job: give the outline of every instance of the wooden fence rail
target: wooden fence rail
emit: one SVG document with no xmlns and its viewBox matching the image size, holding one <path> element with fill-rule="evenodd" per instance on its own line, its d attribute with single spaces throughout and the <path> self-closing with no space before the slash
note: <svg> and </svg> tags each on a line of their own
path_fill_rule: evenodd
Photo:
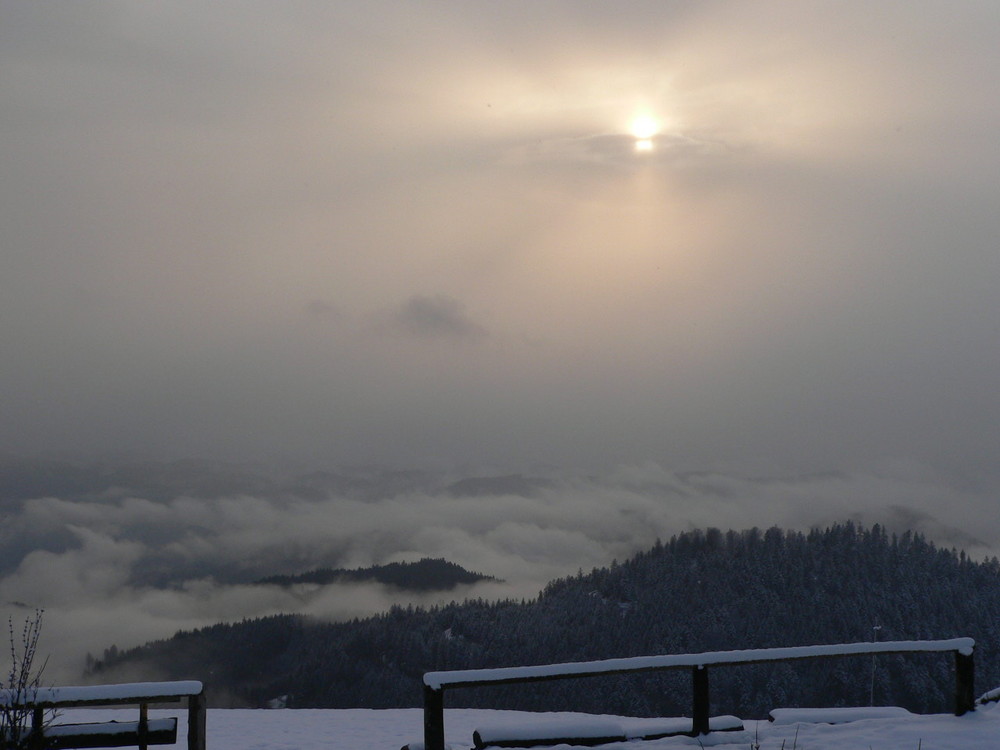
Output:
<svg viewBox="0 0 1000 750">
<path fill-rule="evenodd" d="M 708 667 L 844 656 L 924 652 L 954 652 L 956 681 L 955 692 L 955 715 L 961 715 L 974 709 L 974 654 L 975 642 L 971 637 L 945 640 L 873 642 L 743 650 L 611 659 L 598 661 L 488 669 L 429 672 L 424 675 L 424 750 L 444 750 L 444 691 L 448 689 L 552 680 L 688 668 L 692 670 L 693 701 L 692 734 L 707 734 L 709 730 L 709 692 Z"/>
</svg>

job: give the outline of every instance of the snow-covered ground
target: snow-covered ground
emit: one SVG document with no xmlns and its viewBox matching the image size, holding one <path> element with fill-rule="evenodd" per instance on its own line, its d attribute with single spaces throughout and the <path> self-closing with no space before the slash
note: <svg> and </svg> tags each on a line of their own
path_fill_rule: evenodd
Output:
<svg viewBox="0 0 1000 750">
<path fill-rule="evenodd" d="M 1000 746 L 1000 704 L 990 703 L 961 718 L 945 714 L 867 719 L 839 725 L 800 723 L 773 724 L 767 721 L 745 721 L 745 731 L 711 734 L 697 739 L 688 737 L 617 743 L 604 746 L 610 750 L 663 750 L 704 746 L 732 750 L 750 750 L 758 742 L 761 750 L 841 750 L 998 750 Z M 405 744 L 422 740 L 422 711 L 418 709 L 377 710 L 210 710 L 207 719 L 208 750 L 397 750 Z M 447 741 L 455 748 L 472 748 L 472 733 L 478 726 L 506 723 L 517 727 L 534 720 L 572 721 L 574 714 L 532 714 L 510 711 L 447 709 L 445 715 Z M 76 710 L 64 711 L 60 721 L 135 720 L 137 710 Z M 178 737 L 185 737 L 184 711 L 151 711 L 151 716 L 180 715 Z M 595 717 L 575 715 L 589 721 Z"/>
</svg>

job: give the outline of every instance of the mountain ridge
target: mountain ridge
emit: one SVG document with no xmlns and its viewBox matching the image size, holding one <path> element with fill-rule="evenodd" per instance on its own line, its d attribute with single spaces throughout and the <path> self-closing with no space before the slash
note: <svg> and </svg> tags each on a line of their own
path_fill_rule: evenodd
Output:
<svg viewBox="0 0 1000 750">
<path fill-rule="evenodd" d="M 962 552 L 938 548 L 918 534 L 888 535 L 879 525 L 865 529 L 849 522 L 806 534 L 778 529 L 721 532 L 715 529 L 682 533 L 626 561 L 553 581 L 531 602 L 472 600 L 430 609 L 395 607 L 381 615 L 340 624 L 287 615 L 212 626 L 117 654 L 93 665 L 89 679 L 113 680 L 116 673 L 137 672 L 159 679 L 201 678 L 235 705 L 259 706 L 275 695 L 289 694 L 291 707 L 403 707 L 420 705 L 422 673 L 429 671 L 582 661 L 619 657 L 871 640 L 878 625 L 879 640 L 917 640 L 971 636 L 977 640 L 977 682 L 988 687 L 1000 683 L 1000 562 L 995 558 L 976 563 Z M 774 706 L 867 706 L 871 689 L 878 705 L 898 705 L 920 712 L 949 711 L 953 681 L 949 660 L 941 655 L 880 656 L 874 673 L 871 659 L 855 657 L 795 664 L 780 663 L 713 670 L 713 711 L 763 716 Z M 674 715 L 690 704 L 690 677 L 672 673 L 563 681 L 522 689 L 511 686 L 459 691 L 449 705 L 546 710 L 578 710 L 639 716 Z"/>
<path fill-rule="evenodd" d="M 320 568 L 299 574 L 269 576 L 256 580 L 254 585 L 274 585 L 286 587 L 302 584 L 328 585 L 336 583 L 353 583 L 376 582 L 403 590 L 420 592 L 453 590 L 460 585 L 470 585 L 482 582 L 499 582 L 498 578 L 467 570 L 459 565 L 440 558 L 429 558 L 425 557 L 415 562 L 395 562 L 382 565 L 373 565 L 365 568 L 343 569 Z"/>
</svg>

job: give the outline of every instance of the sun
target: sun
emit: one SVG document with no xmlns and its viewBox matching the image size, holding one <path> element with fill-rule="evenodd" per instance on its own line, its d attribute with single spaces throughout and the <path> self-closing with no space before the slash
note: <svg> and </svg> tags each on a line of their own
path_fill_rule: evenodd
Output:
<svg viewBox="0 0 1000 750">
<path fill-rule="evenodd" d="M 659 132 L 660 126 L 658 121 L 650 116 L 644 115 L 639 116 L 632 120 L 630 127 L 631 133 L 637 140 L 644 141 L 649 140 Z"/>
</svg>

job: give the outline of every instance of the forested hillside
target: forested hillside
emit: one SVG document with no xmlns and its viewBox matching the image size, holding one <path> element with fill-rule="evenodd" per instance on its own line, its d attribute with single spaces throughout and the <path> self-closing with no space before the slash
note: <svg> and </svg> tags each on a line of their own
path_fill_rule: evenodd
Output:
<svg viewBox="0 0 1000 750">
<path fill-rule="evenodd" d="M 682 534 L 630 560 L 552 583 L 531 603 L 472 601 L 430 610 L 396 608 L 375 618 L 334 625 L 285 615 L 215 626 L 107 657 L 93 667 L 91 678 L 106 681 L 139 673 L 156 679 L 195 678 L 206 681 L 211 700 L 221 705 L 262 705 L 270 698 L 287 693 L 294 707 L 393 707 L 421 705 L 420 677 L 425 671 L 584 660 L 638 655 L 872 640 L 877 625 L 879 641 L 970 636 L 977 640 L 977 690 L 1000 686 L 1000 561 L 974 562 L 958 551 L 939 549 L 917 534 L 889 535 L 877 526 L 866 530 L 849 523 L 805 534 L 774 529 L 724 533 L 713 529 Z M 712 675 L 713 711 L 759 717 L 775 706 L 867 705 L 872 691 L 873 659 L 855 658 L 714 669 Z M 576 680 L 458 691 L 448 694 L 448 705 L 584 711 L 639 715 L 674 715 L 690 711 L 690 675 L 680 672 Z M 899 705 L 924 713 L 950 710 L 953 687 L 952 660 L 948 654 L 879 656 L 874 671 L 874 703 Z"/>
<path fill-rule="evenodd" d="M 458 565 L 442 559 L 425 558 L 413 563 L 392 563 L 355 569 L 320 569 L 294 575 L 280 575 L 265 577 L 255 582 L 261 585 L 293 586 L 299 584 L 328 585 L 334 583 L 351 583 L 376 582 L 408 591 L 441 591 L 453 589 L 460 585 L 469 585 L 484 581 L 496 581 L 496 578 L 467 570 Z"/>
</svg>

